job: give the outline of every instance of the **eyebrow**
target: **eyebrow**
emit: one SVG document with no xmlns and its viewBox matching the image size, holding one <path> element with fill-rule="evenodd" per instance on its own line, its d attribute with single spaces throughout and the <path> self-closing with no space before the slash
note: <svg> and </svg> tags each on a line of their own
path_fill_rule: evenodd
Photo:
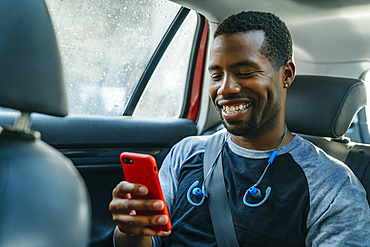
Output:
<svg viewBox="0 0 370 247">
<path fill-rule="evenodd" d="M 216 70 L 221 69 L 221 67 L 216 65 L 212 65 L 210 66 L 209 66 L 208 70 L 211 71 L 212 70 Z"/>
<path fill-rule="evenodd" d="M 259 68 L 258 64 L 254 62 L 250 61 L 249 61 L 245 60 L 247 61 L 242 61 L 235 63 L 230 66 L 231 68 L 235 68 L 244 66 L 248 66 L 254 68 Z M 217 70 L 222 68 L 221 67 L 217 65 L 210 65 L 208 69 L 209 71 L 213 70 Z"/>
<path fill-rule="evenodd" d="M 231 68 L 241 67 L 243 66 L 247 66 L 255 68 L 258 68 L 259 67 L 257 63 L 251 61 L 245 60 L 247 61 L 243 61 L 235 63 L 231 65 Z"/>
</svg>

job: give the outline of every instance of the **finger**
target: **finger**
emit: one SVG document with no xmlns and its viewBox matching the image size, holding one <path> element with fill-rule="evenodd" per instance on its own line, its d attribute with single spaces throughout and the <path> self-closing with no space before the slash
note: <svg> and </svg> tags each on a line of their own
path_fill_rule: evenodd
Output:
<svg viewBox="0 0 370 247">
<path fill-rule="evenodd" d="M 137 210 L 156 211 L 161 210 L 165 207 L 163 201 L 150 199 L 117 199 L 117 198 L 112 200 L 109 206 L 109 210 L 114 214 L 118 214 L 126 212 L 126 213 L 131 211 L 133 210 Z"/>
<path fill-rule="evenodd" d="M 171 232 L 172 231 L 165 232 L 167 231 L 160 231 L 147 227 L 139 227 L 123 225 L 117 225 L 119 230 L 124 233 L 133 236 L 137 235 L 138 236 L 168 236 Z"/>
<path fill-rule="evenodd" d="M 130 183 L 126 181 L 122 181 L 115 187 L 112 193 L 113 198 L 114 197 L 118 197 L 123 198 L 127 195 L 126 194 L 130 193 L 134 195 L 144 195 L 148 194 L 149 191 L 148 188 L 143 185 L 139 184 Z"/>
<path fill-rule="evenodd" d="M 168 216 L 164 215 L 143 216 L 141 215 L 115 215 L 114 214 L 113 219 L 116 223 L 121 225 L 136 226 L 144 227 L 148 226 L 157 225 L 164 225 L 168 223 L 169 221 Z"/>
</svg>

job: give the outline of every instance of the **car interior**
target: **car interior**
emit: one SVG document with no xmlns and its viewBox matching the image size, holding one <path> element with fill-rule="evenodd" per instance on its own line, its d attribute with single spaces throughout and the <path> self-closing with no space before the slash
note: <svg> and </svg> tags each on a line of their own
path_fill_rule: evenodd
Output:
<svg viewBox="0 0 370 247">
<path fill-rule="evenodd" d="M 0 129 L 0 193 L 1 197 L 0 210 L 0 246 L 86 246 L 89 242 L 91 219 L 89 195 L 85 183 L 71 161 L 54 148 L 40 139 L 40 133 L 31 129 L 30 113 L 35 112 L 62 117 L 66 115 L 68 111 L 66 91 L 59 52 L 53 27 L 45 4 L 41 1 L 16 1 L 2 2 L 0 9 L 0 23 L 7 23 L 1 27 L 0 67 L 1 81 L 0 105 L 16 109 L 22 113 L 13 124 Z"/>
<path fill-rule="evenodd" d="M 348 165 L 369 193 L 370 179 L 370 139 L 366 106 L 369 84 L 366 75 L 370 68 L 370 2 L 363 0 L 346 1 L 270 0 L 253 1 L 249 0 L 173 0 L 169 1 L 157 0 L 14 0 L 0 2 L 0 196 L 0 247 L 33 242 L 35 246 L 113 246 L 113 233 L 115 225 L 108 207 L 114 187 L 125 178 L 121 166 L 119 156 L 124 151 L 152 154 L 159 167 L 173 145 L 188 136 L 213 134 L 223 127 L 208 95 L 208 75 L 209 50 L 217 25 L 230 15 L 241 11 L 256 10 L 274 13 L 286 23 L 292 35 L 297 76 L 288 91 L 286 107 L 286 122 L 290 131 L 309 140 L 327 153 Z"/>
</svg>

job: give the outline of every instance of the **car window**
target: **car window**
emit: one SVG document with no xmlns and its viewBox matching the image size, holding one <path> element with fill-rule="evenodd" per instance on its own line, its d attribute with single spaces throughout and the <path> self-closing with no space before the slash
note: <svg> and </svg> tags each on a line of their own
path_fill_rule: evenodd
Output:
<svg viewBox="0 0 370 247">
<path fill-rule="evenodd" d="M 69 106 L 69 114 L 108 115 L 122 115 L 128 102 L 153 53 L 179 10 L 180 6 L 171 2 L 156 0 L 91 0 L 87 1 L 73 0 L 66 1 L 60 0 L 46 0 L 47 5 L 53 22 L 58 41 L 65 72 L 65 78 L 67 83 Z M 197 19 L 194 14 L 190 14 L 178 32 L 152 77 L 133 116 L 170 117 L 178 117 L 181 111 L 190 54 Z M 172 102 L 171 111 L 162 112 Z"/>
<path fill-rule="evenodd" d="M 171 118 L 178 118 L 182 109 L 182 103 L 184 102 L 185 90 L 189 61 L 194 33 L 196 26 L 197 17 L 194 11 L 190 13 L 164 54 L 152 76 L 133 114 L 134 117 L 148 117 Z"/>
</svg>

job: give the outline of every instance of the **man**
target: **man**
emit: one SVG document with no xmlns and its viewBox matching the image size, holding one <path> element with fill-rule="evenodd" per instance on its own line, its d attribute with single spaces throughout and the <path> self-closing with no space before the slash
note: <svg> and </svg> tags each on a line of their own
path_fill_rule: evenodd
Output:
<svg viewBox="0 0 370 247">
<path fill-rule="evenodd" d="M 346 166 L 325 154 L 310 143 L 286 130 L 285 119 L 285 102 L 287 90 L 293 81 L 295 74 L 295 66 L 292 60 L 292 43 L 290 34 L 283 22 L 273 14 L 258 12 L 244 12 L 227 18 L 216 30 L 211 50 L 209 71 L 211 76 L 209 94 L 227 130 L 230 134 L 222 148 L 222 159 L 226 188 L 239 246 L 370 246 L 370 213 L 363 188 Z M 169 220 L 162 215 L 148 216 L 132 216 L 132 210 L 153 210 L 163 208 L 163 202 L 152 200 L 139 200 L 129 199 L 129 194 L 145 195 L 149 190 L 141 185 L 122 182 L 114 190 L 110 209 L 117 224 L 115 235 L 116 246 L 196 246 L 217 246 L 211 222 L 207 203 L 197 206 L 190 203 L 186 193 L 195 181 L 203 182 L 203 159 L 207 137 L 191 137 L 182 141 L 175 146 L 165 160 L 160 171 L 160 178 L 173 226 L 172 232 L 162 232 L 153 230 L 147 226 L 164 224 Z M 246 205 L 255 203 L 253 197 L 244 202 L 245 192 L 261 178 L 263 178 L 258 186 L 263 195 L 269 186 L 272 192 L 263 205 L 251 208 Z M 279 154 L 270 167 L 266 163 L 274 149 Z"/>
</svg>

